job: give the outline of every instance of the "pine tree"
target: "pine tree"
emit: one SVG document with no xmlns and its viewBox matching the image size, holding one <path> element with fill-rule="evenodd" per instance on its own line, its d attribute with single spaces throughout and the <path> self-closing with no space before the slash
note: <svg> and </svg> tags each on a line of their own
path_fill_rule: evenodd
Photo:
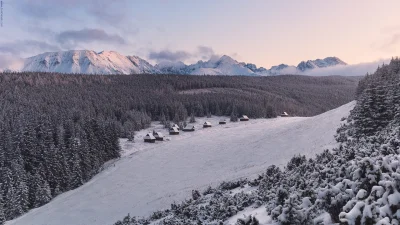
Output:
<svg viewBox="0 0 400 225">
<path fill-rule="evenodd" d="M 268 105 L 266 108 L 266 116 L 267 118 L 271 118 L 276 117 L 276 113 L 274 111 L 272 106 Z"/>
<path fill-rule="evenodd" d="M 195 117 L 193 113 L 191 113 L 189 123 L 195 123 L 196 122 Z"/>
<path fill-rule="evenodd" d="M 170 129 L 171 127 L 171 122 L 170 121 L 166 121 L 165 125 L 163 126 L 167 129 Z"/>
<path fill-rule="evenodd" d="M 48 181 L 42 181 L 40 185 L 36 190 L 35 197 L 34 207 L 39 207 L 49 202 L 50 201 L 52 197 L 50 188 L 47 182 Z"/>
<path fill-rule="evenodd" d="M 21 179 L 18 185 L 16 190 L 17 194 L 18 203 L 21 209 L 21 214 L 25 212 L 29 209 L 29 192 L 28 187 L 24 180 L 26 179 Z"/>
<path fill-rule="evenodd" d="M 11 219 L 16 217 L 25 212 L 20 204 L 18 193 L 13 186 L 12 186 L 8 188 L 5 198 L 5 209 L 4 211 L 6 219 Z"/>
<path fill-rule="evenodd" d="M 230 117 L 230 121 L 233 122 L 237 122 L 238 121 L 238 117 L 236 113 L 233 111 L 232 112 Z"/>
<path fill-rule="evenodd" d="M 79 150 L 79 142 L 77 138 L 74 138 L 72 141 L 71 151 L 70 149 L 71 154 L 69 159 L 70 163 L 70 170 L 69 184 L 70 188 L 74 188 L 78 187 L 82 184 L 83 184 L 82 172 L 80 164 L 81 159 L 80 159 L 78 154 Z"/>
<path fill-rule="evenodd" d="M 3 207 L 1 202 L 0 204 L 0 225 L 4 225 L 6 221 L 6 220 Z"/>
<path fill-rule="evenodd" d="M 159 118 L 159 120 L 161 124 L 165 124 L 166 120 L 166 118 L 164 112 L 161 112 L 161 114 Z"/>
<path fill-rule="evenodd" d="M 215 112 L 216 117 L 217 116 L 222 116 L 223 115 L 219 105 L 217 102 Z"/>
<path fill-rule="evenodd" d="M 178 124 L 180 121 L 179 115 L 176 113 L 174 117 L 173 122 L 176 124 Z"/>
<path fill-rule="evenodd" d="M 278 221 L 283 225 L 297 224 L 301 224 L 303 218 L 299 212 L 299 208 L 297 204 L 298 204 L 297 199 L 298 201 L 298 197 L 295 193 L 294 195 L 292 195 L 286 200 L 282 210 L 282 214 L 279 216 L 278 217 Z"/>
<path fill-rule="evenodd" d="M 2 191 L 0 189 L 0 225 L 4 225 L 6 220 L 6 219 L 4 211 L 3 199 L 2 195 Z"/>
<path fill-rule="evenodd" d="M 195 200 L 199 199 L 201 196 L 200 192 L 197 190 L 192 190 L 192 199 Z"/>
<path fill-rule="evenodd" d="M 135 132 L 134 131 L 130 131 L 128 134 L 127 138 L 129 139 L 127 140 L 133 142 L 134 140 Z"/>
</svg>

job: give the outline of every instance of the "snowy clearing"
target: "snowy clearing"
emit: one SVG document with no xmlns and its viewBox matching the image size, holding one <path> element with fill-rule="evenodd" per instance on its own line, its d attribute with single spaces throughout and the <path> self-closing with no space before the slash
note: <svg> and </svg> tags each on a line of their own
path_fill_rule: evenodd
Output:
<svg viewBox="0 0 400 225">
<path fill-rule="evenodd" d="M 81 187 L 58 196 L 49 203 L 5 224 L 13 224 L 23 225 L 33 224 L 42 225 L 110 225 L 128 214 L 139 216 L 145 216 L 156 210 L 167 208 L 171 203 L 191 197 L 191 190 L 196 189 L 204 190 L 208 185 L 214 186 L 224 181 L 254 176 L 262 172 L 271 164 L 284 166 L 291 157 L 296 154 L 303 154 L 309 157 L 328 148 L 335 146 L 334 135 L 342 117 L 346 117 L 356 102 L 352 102 L 338 108 L 314 117 L 295 117 L 251 120 L 246 122 L 228 123 L 224 125 L 218 125 L 219 118 L 198 118 L 195 132 L 182 132 L 176 136 L 169 136 L 165 130 L 162 132 L 166 135 L 165 142 L 147 143 L 142 142 L 145 134 L 153 130 L 162 131 L 162 126 L 155 122 L 151 128 L 138 132 L 135 137 L 135 144 L 121 139 L 122 158 L 110 164 L 103 171 Z M 204 121 L 211 121 L 214 127 L 202 129 Z"/>
</svg>

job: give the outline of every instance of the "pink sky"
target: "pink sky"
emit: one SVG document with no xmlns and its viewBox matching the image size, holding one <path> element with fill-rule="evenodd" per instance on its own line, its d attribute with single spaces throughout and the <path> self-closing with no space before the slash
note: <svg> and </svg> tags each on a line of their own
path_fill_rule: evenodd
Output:
<svg viewBox="0 0 400 225">
<path fill-rule="evenodd" d="M 79 49 L 88 49 L 97 51 L 114 50 L 126 55 L 137 55 L 146 59 L 162 51 L 168 51 L 173 58 L 188 62 L 209 58 L 213 54 L 227 54 L 240 61 L 250 62 L 267 68 L 282 63 L 295 65 L 303 60 L 335 56 L 350 64 L 373 61 L 399 55 L 400 45 L 400 0 L 377 1 L 373 0 L 336 0 L 332 1 L 310 0 L 282 0 L 278 1 L 268 0 L 205 0 L 199 1 L 169 0 L 130 1 L 126 0 L 82 0 L 3 0 L 3 25 L 0 29 L 0 55 L 13 55 L 25 57 L 48 51 Z M 202 52 L 198 46 L 204 46 Z M 158 61 L 154 58 L 152 62 Z"/>
</svg>

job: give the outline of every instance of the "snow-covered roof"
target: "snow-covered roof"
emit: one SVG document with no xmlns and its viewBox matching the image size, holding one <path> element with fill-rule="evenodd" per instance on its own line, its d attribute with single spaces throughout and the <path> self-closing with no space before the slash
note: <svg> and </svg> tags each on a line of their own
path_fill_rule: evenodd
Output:
<svg viewBox="0 0 400 225">
<path fill-rule="evenodd" d="M 239 118 L 249 119 L 248 118 L 248 116 L 246 115 L 241 115 L 243 116 Z"/>
<path fill-rule="evenodd" d="M 220 122 L 226 122 L 226 119 L 221 119 Z"/>
<path fill-rule="evenodd" d="M 152 133 L 149 133 L 143 138 L 147 140 L 148 138 L 150 140 L 155 139 L 155 138 Z"/>
<path fill-rule="evenodd" d="M 176 124 L 173 124 L 172 127 L 174 127 L 178 128 L 180 127 Z"/>
<path fill-rule="evenodd" d="M 211 125 L 211 123 L 207 121 L 203 124 L 206 125 Z"/>
<path fill-rule="evenodd" d="M 283 112 L 282 115 L 288 115 L 288 113 L 287 112 Z"/>
<path fill-rule="evenodd" d="M 183 129 L 194 129 L 195 128 L 194 125 L 188 125 Z"/>
<path fill-rule="evenodd" d="M 172 127 L 171 126 L 170 131 L 176 132 L 179 132 L 178 128 L 176 127 Z"/>
<path fill-rule="evenodd" d="M 160 137 L 158 138 L 164 137 L 162 133 L 160 132 L 154 132 L 154 136 L 156 137 Z"/>
</svg>

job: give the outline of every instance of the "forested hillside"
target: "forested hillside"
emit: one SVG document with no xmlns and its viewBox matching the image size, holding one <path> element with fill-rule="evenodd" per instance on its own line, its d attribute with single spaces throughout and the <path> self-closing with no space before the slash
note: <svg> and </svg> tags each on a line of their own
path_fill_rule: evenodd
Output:
<svg viewBox="0 0 400 225">
<path fill-rule="evenodd" d="M 59 194 L 79 186 L 95 175 L 106 161 L 119 157 L 118 137 L 125 137 L 133 131 L 147 127 L 152 120 L 174 121 L 178 122 L 187 119 L 188 115 L 203 116 L 208 114 L 221 115 L 232 115 L 246 114 L 253 118 L 262 117 L 274 117 L 283 110 L 293 115 L 306 116 L 314 115 L 347 103 L 353 99 L 358 78 L 344 77 L 317 77 L 295 76 L 260 77 L 194 76 L 159 75 L 109 76 L 65 75 L 45 73 L 2 73 L 0 79 L 0 223 L 18 216 L 30 209 L 43 205 Z"/>
<path fill-rule="evenodd" d="M 307 159 L 303 156 L 294 156 L 284 169 L 273 166 L 268 167 L 264 173 L 254 180 L 243 180 L 235 182 L 225 182 L 215 189 L 210 188 L 201 192 L 194 189 L 192 199 L 178 204 L 173 204 L 169 210 L 155 212 L 150 218 L 139 218 L 127 216 L 124 220 L 115 223 L 119 225 L 128 225 L 147 224 L 152 221 L 159 221 L 154 224 L 197 224 L 226 224 L 223 222 L 245 209 L 251 207 L 257 208 L 264 207 L 265 212 L 273 222 L 280 224 L 312 224 L 326 222 L 354 225 L 359 224 L 400 224 L 400 128 L 400 59 L 393 59 L 390 63 L 379 68 L 374 74 L 366 76 L 360 83 L 358 90 L 357 104 L 346 121 L 345 125 L 338 129 L 336 137 L 341 146 L 331 151 L 327 150 L 313 158 Z M 236 225 L 255 225 L 259 224 L 257 216 L 248 216 L 247 218 L 238 220 Z M 247 185 L 256 189 L 251 192 L 237 192 L 233 195 L 230 190 Z"/>
</svg>

